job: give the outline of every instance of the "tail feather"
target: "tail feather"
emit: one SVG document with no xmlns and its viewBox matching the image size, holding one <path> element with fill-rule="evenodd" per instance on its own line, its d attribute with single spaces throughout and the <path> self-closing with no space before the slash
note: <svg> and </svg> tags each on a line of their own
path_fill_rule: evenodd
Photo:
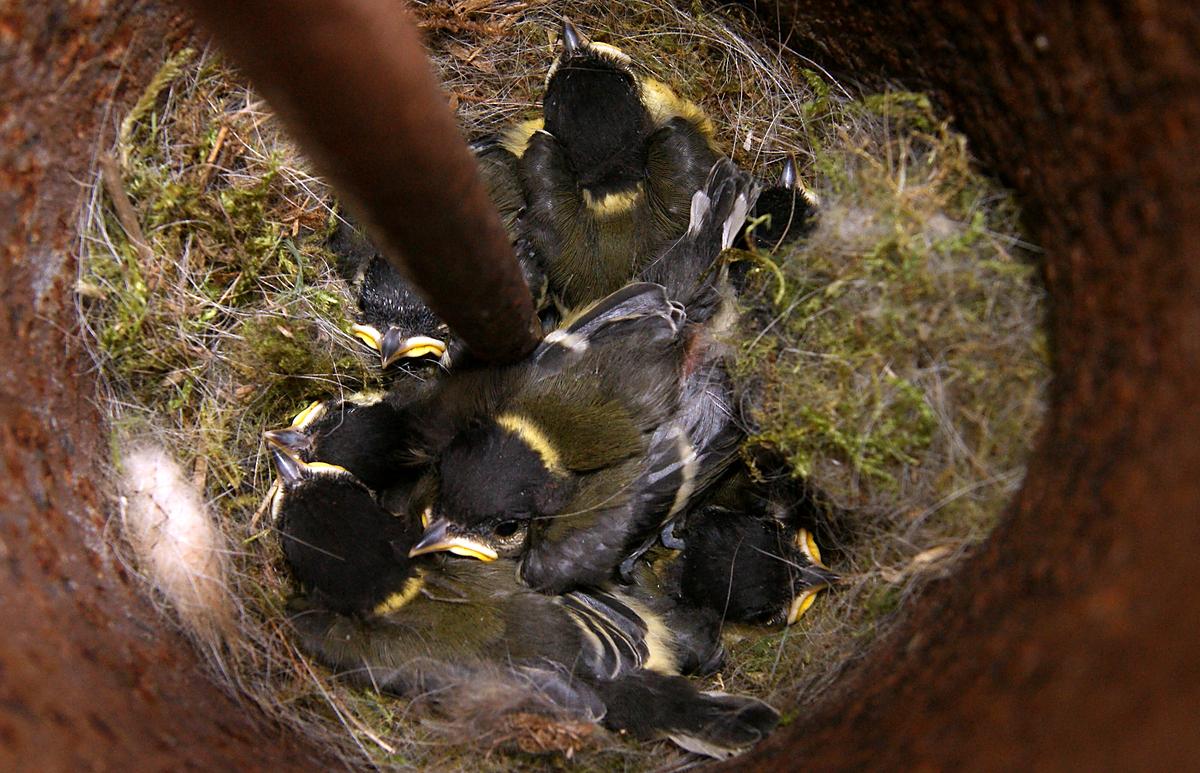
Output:
<svg viewBox="0 0 1200 773">
<path fill-rule="evenodd" d="M 749 174 L 740 170 L 729 158 L 723 158 L 712 167 L 704 188 L 693 193 L 688 230 L 681 239 L 643 271 L 642 279 L 663 284 L 672 298 L 682 302 L 690 318 L 704 315 L 703 310 L 714 305 L 719 275 L 715 270 L 718 257 L 722 251 L 732 245 L 757 197 L 759 186 Z"/>
</svg>

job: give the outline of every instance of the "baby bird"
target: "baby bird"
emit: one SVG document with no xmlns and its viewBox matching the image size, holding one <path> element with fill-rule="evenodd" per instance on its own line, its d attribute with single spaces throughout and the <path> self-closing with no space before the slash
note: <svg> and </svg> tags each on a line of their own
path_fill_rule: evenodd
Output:
<svg viewBox="0 0 1200 773">
<path fill-rule="evenodd" d="M 402 360 L 423 360 L 440 361 L 448 350 L 449 329 L 428 307 L 412 285 L 382 256 L 376 256 L 368 264 L 359 289 L 358 305 L 361 313 L 361 321 L 352 325 L 350 332 L 380 354 L 382 367 L 386 368 Z"/>
<path fill-rule="evenodd" d="M 818 592 L 837 583 L 840 577 L 825 566 L 812 532 L 800 523 L 813 518 L 812 506 L 789 480 L 763 484 L 752 480 L 747 472 L 741 469 L 719 487 L 705 504 L 687 515 L 683 524 L 670 537 L 682 540 L 683 549 L 678 558 L 679 596 L 686 603 L 714 611 L 726 622 L 774 625 L 793 623 L 811 606 Z"/>
<path fill-rule="evenodd" d="M 380 354 L 383 369 L 399 362 L 440 362 L 445 366 L 449 364 L 447 353 L 450 336 L 448 328 L 429 308 L 416 290 L 378 251 L 352 222 L 344 219 L 331 239 L 330 248 L 343 259 L 343 272 L 352 276 L 357 287 L 359 315 L 350 332 Z M 517 156 L 497 137 L 486 137 L 471 143 L 480 175 L 490 200 L 495 204 L 510 238 L 514 238 L 517 218 L 524 212 L 525 198 L 519 177 Z M 546 280 L 544 273 L 529 248 L 525 247 L 517 255 L 537 306 L 544 302 Z"/>
<path fill-rule="evenodd" d="M 572 309 L 609 294 L 636 276 L 641 267 L 682 235 L 688 223 L 692 193 L 701 187 L 718 156 L 711 123 L 697 105 L 681 98 L 662 82 L 635 74 L 630 58 L 615 46 L 584 41 L 569 21 L 564 23 L 562 54 L 550 70 L 543 102 L 544 125 L 527 124 L 528 139 L 521 157 L 521 172 L 528 205 L 517 230 L 546 267 L 551 295 L 562 309 Z"/>
<path fill-rule="evenodd" d="M 446 550 L 484 560 L 522 556 L 522 577 L 535 588 L 555 593 L 579 585 L 603 585 L 624 557 L 641 543 L 646 533 L 658 531 L 662 513 L 646 510 L 652 503 L 671 502 L 682 483 L 680 454 L 690 454 L 682 430 L 662 431 L 678 410 L 685 349 L 683 310 L 668 301 L 661 285 L 631 285 L 550 333 L 528 361 L 515 367 L 458 372 L 441 381 L 427 399 L 424 446 L 438 462 L 413 498 L 430 523 L 413 555 Z"/>
<path fill-rule="evenodd" d="M 396 379 L 388 392 L 365 392 L 342 398 L 314 402 L 298 413 L 288 427 L 266 431 L 263 436 L 268 445 L 290 452 L 306 462 L 322 461 L 347 469 L 373 489 L 380 490 L 411 474 L 415 466 L 425 462 L 406 440 L 422 418 L 411 409 L 426 384 L 415 378 Z"/>
<path fill-rule="evenodd" d="M 444 550 L 485 560 L 520 555 L 522 578 L 534 588 L 551 593 L 607 582 L 618 568 L 627 576 L 630 561 L 650 546 L 661 528 L 724 471 L 736 455 L 741 436 L 720 357 L 722 350 L 658 284 L 635 284 L 613 294 L 549 335 L 525 367 L 464 375 L 444 381 L 431 397 L 432 411 L 439 405 L 471 405 L 461 417 L 429 421 L 430 428 L 460 428 L 436 444 L 437 466 L 421 491 L 429 529 L 414 548 L 415 554 Z M 747 211 L 749 178 L 727 161 L 717 164 L 705 190 L 696 192 L 692 211 L 696 219 L 679 243 L 679 259 L 669 264 L 684 273 L 665 273 L 698 298 L 708 283 L 685 276 L 688 267 L 712 262 L 737 231 Z"/>
<path fill-rule="evenodd" d="M 359 685 L 412 698 L 423 696 L 451 714 L 489 715 L 490 704 L 503 692 L 502 709 L 534 711 L 594 721 L 641 738 L 669 737 L 688 748 L 722 756 L 763 738 L 777 724 L 778 714 L 764 703 L 748 697 L 700 692 L 678 674 L 681 663 L 701 662 L 696 646 L 715 647 L 714 627 L 692 626 L 707 631 L 708 642 L 691 642 L 673 631 L 682 614 L 665 598 L 638 591 L 623 592 L 599 590 L 548 597 L 519 584 L 511 563 L 444 560 L 437 556 L 410 558 L 411 548 L 421 531 L 418 520 L 384 510 L 361 482 L 339 467 L 305 462 L 280 449 L 273 450 L 283 485 L 273 504 L 288 566 L 307 595 L 291 605 L 291 621 L 305 650 Z"/>
<path fill-rule="evenodd" d="M 446 353 L 449 332 L 445 325 L 428 307 L 415 290 L 378 251 L 352 220 L 343 217 L 329 241 L 330 250 L 339 258 L 339 271 L 349 279 L 357 295 L 358 316 L 351 328 L 352 334 L 378 353 L 384 369 L 403 360 L 414 362 L 437 361 Z"/>
<path fill-rule="evenodd" d="M 819 202 L 817 196 L 800 182 L 793 159 L 789 157 L 785 161 L 777 184 L 763 190 L 758 198 L 750 218 L 754 225 L 745 229 L 745 237 L 748 247 L 773 252 L 792 243 L 811 232 L 816 224 Z"/>
</svg>

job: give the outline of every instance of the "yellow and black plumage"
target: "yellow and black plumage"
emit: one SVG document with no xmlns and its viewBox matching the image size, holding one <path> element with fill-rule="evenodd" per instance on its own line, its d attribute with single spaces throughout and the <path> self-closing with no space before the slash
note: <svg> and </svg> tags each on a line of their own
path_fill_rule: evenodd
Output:
<svg viewBox="0 0 1200 773">
<path fill-rule="evenodd" d="M 438 463 L 424 489 L 430 524 L 416 551 L 448 550 L 488 561 L 499 555 L 520 555 L 522 577 L 536 589 L 553 592 L 606 582 L 616 568 L 626 576 L 631 562 L 652 543 L 663 524 L 682 512 L 734 459 L 742 434 L 722 360 L 723 350 L 707 326 L 688 319 L 692 313 L 705 322 L 716 307 L 715 279 L 703 276 L 736 234 L 753 199 L 754 183 L 726 159 L 713 166 L 705 188 L 693 193 L 688 231 L 672 246 L 672 259 L 650 267 L 689 302 L 690 308 L 671 300 L 662 284 L 629 284 L 551 332 L 525 367 L 461 374 L 430 394 L 431 413 L 449 406 L 468 405 L 460 416 L 428 421 L 429 428 L 448 434 L 436 443 Z"/>
<path fill-rule="evenodd" d="M 635 73 L 628 56 L 613 46 L 583 41 L 568 21 L 564 26 L 562 53 L 550 71 L 543 103 L 543 123 L 525 125 L 526 142 L 521 155 L 522 181 L 528 204 L 517 229 L 545 265 L 551 294 L 563 308 L 572 309 L 604 296 L 634 278 L 643 265 L 683 234 L 688 222 L 692 193 L 701 187 L 719 155 L 710 122 L 698 106 L 682 98 L 662 82 Z"/>
<path fill-rule="evenodd" d="M 425 697 L 453 710 L 494 699 L 498 684 L 506 693 L 504 708 L 539 711 L 591 720 L 642 737 L 671 737 L 688 748 L 721 754 L 756 742 L 774 727 L 778 715 L 767 705 L 752 698 L 701 693 L 679 674 L 681 665 L 700 663 L 715 644 L 715 626 L 680 619 L 691 614 L 665 598 L 636 588 L 621 592 L 601 589 L 556 596 L 539 595 L 517 581 L 512 563 L 445 560 L 444 556 L 408 556 L 421 530 L 420 521 L 382 508 L 363 484 L 341 468 L 304 462 L 277 448 L 275 454 L 283 484 L 274 504 L 286 562 L 306 593 L 291 605 L 291 621 L 305 650 L 361 685 L 409 697 Z M 673 630 L 703 631 L 708 641 L 697 642 Z"/>
<path fill-rule="evenodd" d="M 791 479 L 763 482 L 754 481 L 745 469 L 735 472 L 673 530 L 672 538 L 680 540 L 682 549 L 675 566 L 678 579 L 677 594 L 683 603 L 712 610 L 727 622 L 774 625 L 794 623 L 811 605 L 819 591 L 837 583 L 840 577 L 824 564 L 811 528 L 818 519 L 815 508 Z"/>
<path fill-rule="evenodd" d="M 522 556 L 522 577 L 535 588 L 551 592 L 607 582 L 614 568 L 650 533 L 656 533 L 665 513 L 655 509 L 671 503 L 690 476 L 691 453 L 684 430 L 672 425 L 679 408 L 687 339 L 683 308 L 668 301 L 661 285 L 631 285 L 550 333 L 527 362 L 509 368 L 462 371 L 444 378 L 428 396 L 424 443 L 437 462 L 415 499 L 428 513 L 429 527 L 416 552 L 447 550 L 488 560 L 500 556 Z"/>
<path fill-rule="evenodd" d="M 382 489 L 413 475 L 412 471 L 424 462 L 406 440 L 422 418 L 413 408 L 417 398 L 427 385 L 414 377 L 396 380 L 389 391 L 366 392 L 312 403 L 296 415 L 289 426 L 264 432 L 264 439 L 269 446 L 285 450 L 308 462 L 320 461 L 345 468 L 374 489 Z"/>
</svg>

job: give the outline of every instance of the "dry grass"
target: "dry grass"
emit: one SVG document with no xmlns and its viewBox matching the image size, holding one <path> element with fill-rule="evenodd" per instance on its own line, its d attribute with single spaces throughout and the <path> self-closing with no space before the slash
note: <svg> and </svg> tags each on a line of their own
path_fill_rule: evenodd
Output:
<svg viewBox="0 0 1200 773">
<path fill-rule="evenodd" d="M 415 5 L 449 96 L 470 136 L 535 113 L 563 13 L 590 35 L 620 44 L 648 71 L 704 105 L 739 162 L 756 169 L 791 153 L 826 203 L 819 231 L 797 251 L 756 272 L 738 375 L 757 394 L 759 429 L 802 468 L 833 514 L 823 537 L 835 567 L 853 579 L 845 589 L 824 596 L 798 625 L 786 631 L 729 630 L 733 657 L 722 679 L 726 687 L 769 696 L 790 715 L 812 699 L 894 619 L 904 599 L 984 536 L 1023 473 L 1022 460 L 1038 418 L 1047 371 L 1040 345 L 1041 295 L 1019 246 L 1015 209 L 1006 194 L 974 171 L 961 140 L 913 94 L 857 99 L 795 57 L 757 42 L 764 34 L 746 18 L 654 0 L 622 5 L 468 0 Z M 282 605 L 289 588 L 264 506 L 272 482 L 258 437 L 310 400 L 377 384 L 375 361 L 347 332 L 351 301 L 324 242 L 337 217 L 328 189 L 312 175 L 259 99 L 210 53 L 181 52 L 166 65 L 128 116 L 81 219 L 79 306 L 96 361 L 116 452 L 128 437 L 151 436 L 168 447 L 206 494 L 233 549 L 229 585 L 240 602 L 239 635 L 209 657 L 215 675 L 234 692 L 353 765 L 452 769 L 561 764 L 562 750 L 579 748 L 573 763 L 603 769 L 679 768 L 693 761 L 666 745 L 638 746 L 520 718 L 479 749 L 465 751 L 408 702 L 350 691 L 294 648 L 282 625 Z"/>
</svg>

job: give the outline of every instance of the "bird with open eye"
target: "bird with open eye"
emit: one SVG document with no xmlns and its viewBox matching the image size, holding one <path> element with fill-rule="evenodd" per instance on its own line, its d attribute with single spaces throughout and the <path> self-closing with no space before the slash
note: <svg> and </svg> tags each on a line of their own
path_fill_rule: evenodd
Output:
<svg viewBox="0 0 1200 773">
<path fill-rule="evenodd" d="M 563 23 L 563 51 L 548 73 L 541 126 L 534 122 L 522 125 L 528 136 L 519 162 L 528 206 L 518 222 L 518 231 L 545 266 L 551 296 L 561 308 L 572 309 L 607 295 L 633 279 L 647 261 L 662 253 L 688 226 L 692 193 L 701 187 L 719 155 L 711 123 L 700 108 L 659 81 L 636 73 L 629 57 L 615 46 L 585 40 L 569 22 Z"/>
<path fill-rule="evenodd" d="M 340 466 L 306 462 L 278 447 L 272 451 L 283 484 L 272 505 L 287 565 L 305 593 L 289 605 L 290 620 L 303 649 L 361 686 L 412 698 L 424 697 L 452 716 L 488 716 L 491 710 L 530 711 L 597 722 L 640 738 L 669 738 L 690 750 L 722 757 L 762 739 L 777 724 L 778 714 L 768 705 L 750 697 L 701 692 L 680 675 L 682 669 L 713 663 L 711 652 L 720 648 L 711 616 L 697 615 L 662 595 L 634 587 L 620 591 L 599 589 L 556 596 L 540 595 L 517 581 L 512 563 L 444 560 L 439 556 L 410 556 L 422 525 L 405 510 L 394 514 L 380 505 L 369 489 Z"/>
<path fill-rule="evenodd" d="M 528 360 L 516 366 L 458 371 L 441 380 L 423 401 L 425 419 L 417 444 L 436 460 L 413 499 L 426 514 L 427 532 L 413 547 L 414 555 L 446 551 L 488 560 L 523 556 L 522 575 L 533 587 L 551 592 L 607 582 L 613 569 L 642 538 L 642 519 L 658 519 L 643 510 L 654 466 L 677 487 L 674 473 L 687 438 L 657 438 L 678 410 L 685 345 L 683 309 L 668 301 L 661 285 L 632 285 L 587 310 L 547 336 Z M 541 558 L 567 562 L 554 572 L 541 572 Z M 652 440 L 669 447 L 650 454 Z M 564 553 L 583 554 L 585 560 L 566 559 Z"/>
</svg>

